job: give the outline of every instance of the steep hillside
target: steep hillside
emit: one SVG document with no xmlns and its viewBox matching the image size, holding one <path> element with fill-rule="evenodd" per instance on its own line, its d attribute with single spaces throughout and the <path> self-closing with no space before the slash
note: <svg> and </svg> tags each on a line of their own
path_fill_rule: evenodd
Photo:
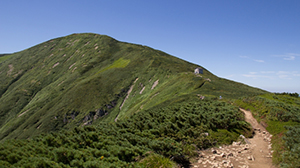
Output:
<svg viewBox="0 0 300 168">
<path fill-rule="evenodd" d="M 237 98 L 241 96 L 262 94 L 264 91 L 231 81 L 219 78 L 203 68 L 205 73 L 197 76 L 193 73 L 195 68 L 199 66 L 174 57 L 160 51 L 144 46 L 120 42 L 105 35 L 89 34 L 74 34 L 65 37 L 54 39 L 17 53 L 0 57 L 0 139 L 27 138 L 46 132 L 72 128 L 76 126 L 87 125 L 97 122 L 113 122 L 121 120 L 135 113 L 144 111 L 181 95 L 190 95 L 196 97 L 200 95 L 206 96 L 210 95 L 217 96 L 221 95 L 225 98 Z"/>
</svg>

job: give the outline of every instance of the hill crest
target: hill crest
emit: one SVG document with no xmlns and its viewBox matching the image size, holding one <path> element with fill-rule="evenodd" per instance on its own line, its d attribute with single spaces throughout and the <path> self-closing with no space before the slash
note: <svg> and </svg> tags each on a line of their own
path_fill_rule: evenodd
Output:
<svg viewBox="0 0 300 168">
<path fill-rule="evenodd" d="M 121 120 L 130 116 L 135 113 L 143 111 L 175 98 L 186 95 L 197 97 L 197 95 L 208 95 L 235 98 L 245 95 L 253 95 L 265 93 L 265 91 L 217 77 L 202 67 L 204 71 L 203 75 L 194 75 L 194 69 L 201 66 L 193 64 L 157 50 L 145 46 L 121 42 L 105 35 L 86 33 L 84 34 L 75 34 L 50 40 L 20 52 L 14 53 L 0 63 L 0 76 L 2 80 L 0 86 L 0 139 L 21 138 L 26 138 L 46 132 L 72 128 L 78 126 L 96 123 L 100 121 L 113 122 L 117 116 Z"/>
</svg>

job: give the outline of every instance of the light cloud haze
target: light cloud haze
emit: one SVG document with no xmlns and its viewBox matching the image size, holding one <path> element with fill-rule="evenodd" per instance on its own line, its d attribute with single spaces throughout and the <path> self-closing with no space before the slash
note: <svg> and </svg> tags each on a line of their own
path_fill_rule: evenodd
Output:
<svg viewBox="0 0 300 168">
<path fill-rule="evenodd" d="M 264 60 L 253 60 L 260 63 L 264 63 Z"/>
<path fill-rule="evenodd" d="M 290 60 L 288 61 L 294 60 L 297 58 L 295 57 L 300 57 L 300 54 L 292 53 L 286 53 L 288 54 L 278 55 L 273 55 L 276 57 L 281 57 L 285 60 Z"/>
</svg>

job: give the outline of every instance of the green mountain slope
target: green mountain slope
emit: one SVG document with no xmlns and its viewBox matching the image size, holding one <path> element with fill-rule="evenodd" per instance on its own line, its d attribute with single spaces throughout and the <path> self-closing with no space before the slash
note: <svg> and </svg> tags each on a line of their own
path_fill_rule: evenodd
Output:
<svg viewBox="0 0 300 168">
<path fill-rule="evenodd" d="M 0 54 L 0 64 L 3 60 L 4 61 L 12 56 L 11 54 Z"/>
<path fill-rule="evenodd" d="M 0 57 L 0 140 L 15 138 L 28 138 L 46 132 L 72 128 L 76 126 L 87 125 L 99 122 L 115 122 L 126 118 L 134 114 L 151 108 L 182 95 L 188 95 L 196 97 L 200 95 L 209 96 L 221 96 L 227 98 L 236 98 L 247 95 L 257 95 L 267 92 L 243 84 L 219 78 L 203 68 L 204 74 L 194 75 L 194 69 L 199 66 L 174 57 L 160 51 L 144 46 L 120 42 L 107 36 L 94 34 L 75 34 L 51 40 L 20 52 Z"/>
</svg>

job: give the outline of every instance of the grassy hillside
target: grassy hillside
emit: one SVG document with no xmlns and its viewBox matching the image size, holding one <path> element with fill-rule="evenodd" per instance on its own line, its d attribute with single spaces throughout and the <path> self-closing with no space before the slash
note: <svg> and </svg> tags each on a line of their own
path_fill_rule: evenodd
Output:
<svg viewBox="0 0 300 168">
<path fill-rule="evenodd" d="M 4 61 L 12 56 L 11 54 L 0 54 L 0 63 Z"/>
<path fill-rule="evenodd" d="M 219 78 L 203 68 L 205 74 L 197 75 L 193 74 L 195 68 L 199 66 L 174 57 L 160 51 L 144 46 L 120 42 L 105 35 L 89 34 L 75 34 L 51 40 L 20 52 L 0 57 L 0 140 L 16 138 L 26 139 L 43 133 L 101 122 L 112 122 L 124 120 L 134 114 L 149 109 L 178 96 L 189 95 L 196 98 L 200 95 L 209 96 L 221 96 L 227 98 L 236 98 L 247 95 L 256 95 L 266 93 L 262 90 L 224 79 Z"/>
</svg>

